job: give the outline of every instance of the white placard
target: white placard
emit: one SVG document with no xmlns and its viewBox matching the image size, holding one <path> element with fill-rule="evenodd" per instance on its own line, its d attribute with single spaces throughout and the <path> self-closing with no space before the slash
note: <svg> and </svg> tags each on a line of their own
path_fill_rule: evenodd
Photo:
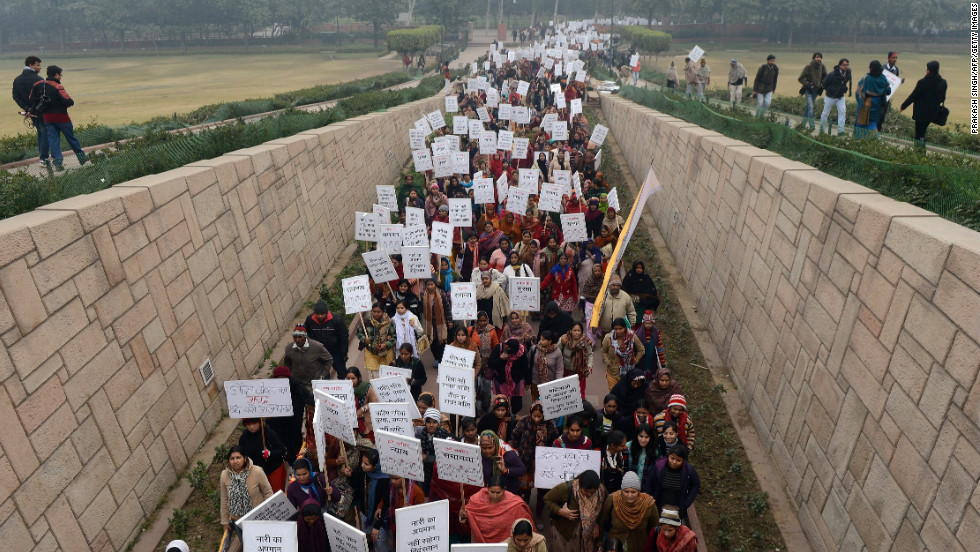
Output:
<svg viewBox="0 0 980 552">
<path fill-rule="evenodd" d="M 429 243 L 427 228 L 423 223 L 419 225 L 406 226 L 402 231 L 403 241 L 403 247 L 428 247 Z"/>
<path fill-rule="evenodd" d="M 519 187 L 512 187 L 508 189 L 506 210 L 519 216 L 525 214 L 528 206 L 529 193 Z"/>
<path fill-rule="evenodd" d="M 529 108 L 525 107 L 513 107 L 512 110 L 512 121 L 517 124 L 521 124 L 525 125 L 530 123 L 530 112 Z"/>
<path fill-rule="evenodd" d="M 453 135 L 463 135 L 467 134 L 468 128 L 468 118 L 464 116 L 453 116 Z"/>
<path fill-rule="evenodd" d="M 452 153 L 451 157 L 452 171 L 455 174 L 470 174 L 470 160 L 468 152 L 457 152 Z"/>
<path fill-rule="evenodd" d="M 453 165 L 451 152 L 444 155 L 434 155 L 432 159 L 434 176 L 438 178 L 448 177 L 453 174 Z"/>
<path fill-rule="evenodd" d="M 379 217 L 374 213 L 355 212 L 355 240 L 360 241 L 377 242 L 378 236 L 377 236 L 379 221 Z"/>
<path fill-rule="evenodd" d="M 440 410 L 445 413 L 456 414 L 464 416 L 475 416 L 475 398 L 474 370 L 455 368 L 440 364 L 438 378 L 440 406 Z"/>
<path fill-rule="evenodd" d="M 573 173 L 571 180 L 572 184 L 573 190 L 578 198 L 582 198 L 583 194 L 581 186 L 581 177 L 577 171 Z"/>
<path fill-rule="evenodd" d="M 530 83 L 526 81 L 521 80 L 518 84 L 517 92 L 521 97 L 526 96 L 529 90 Z"/>
<path fill-rule="evenodd" d="M 380 250 L 375 250 L 362 253 L 362 257 L 367 267 L 372 278 L 376 282 L 386 282 L 400 279 L 395 269 L 387 252 Z"/>
<path fill-rule="evenodd" d="M 497 134 L 491 131 L 484 131 L 480 133 L 479 144 L 479 153 L 485 155 L 491 155 L 496 153 Z"/>
<path fill-rule="evenodd" d="M 562 203 L 561 205 L 562 188 L 555 184 L 546 183 L 541 186 L 538 204 L 539 211 L 544 211 L 557 213 L 561 211 Z"/>
<path fill-rule="evenodd" d="M 379 231 L 378 250 L 383 251 L 390 255 L 395 255 L 401 253 L 402 244 L 403 240 L 402 233 L 403 228 L 401 224 L 382 224 Z"/>
<path fill-rule="evenodd" d="M 428 121 L 425 117 L 423 117 L 414 123 L 415 128 L 420 131 L 424 133 L 425 137 L 432 133 L 432 128 Z"/>
<path fill-rule="evenodd" d="M 391 185 L 376 185 L 376 190 L 378 199 L 377 204 L 392 210 L 398 210 L 397 197 L 395 186 Z"/>
<path fill-rule="evenodd" d="M 526 159 L 529 147 L 529 138 L 513 138 L 513 150 L 512 159 Z"/>
<path fill-rule="evenodd" d="M 501 130 L 498 132 L 497 145 L 497 149 L 508 152 L 512 149 L 514 137 L 514 133 L 511 131 Z"/>
<path fill-rule="evenodd" d="M 361 275 L 348 278 L 342 280 L 342 287 L 344 295 L 345 309 L 345 314 L 353 314 L 370 311 L 372 308 L 372 297 L 369 282 L 369 277 L 366 275 Z"/>
<path fill-rule="evenodd" d="M 408 403 L 393 403 L 389 402 L 375 403 L 368 404 L 372 420 L 374 430 L 378 430 L 387 432 L 406 437 L 414 438 L 414 427 L 413 420 L 416 419 L 410 412 Z M 373 385 L 378 380 L 371 380 Z M 404 378 L 395 378 L 399 379 L 404 383 Z"/>
<path fill-rule="evenodd" d="M 482 468 L 482 455 L 479 445 L 468 444 L 434 437 L 433 441 L 439 478 L 445 480 L 483 487 L 484 479 Z"/>
<path fill-rule="evenodd" d="M 474 119 L 468 119 L 468 132 L 470 140 L 478 140 L 480 136 L 484 130 L 483 124 L 480 120 Z"/>
<path fill-rule="evenodd" d="M 552 126 L 557 119 L 557 114 L 553 113 L 549 113 L 544 115 L 541 122 L 541 126 L 544 131 L 548 133 L 552 133 Z"/>
<path fill-rule="evenodd" d="M 450 256 L 452 252 L 453 226 L 451 224 L 438 221 L 433 221 L 430 240 L 430 254 Z"/>
<path fill-rule="evenodd" d="M 472 218 L 472 204 L 470 198 L 449 198 L 449 223 L 456 227 L 471 227 L 473 223 Z"/>
<path fill-rule="evenodd" d="M 410 279 L 414 278 L 421 279 L 427 279 L 431 277 L 431 262 L 428 246 L 408 246 L 401 249 L 404 277 Z M 423 233 L 423 242 L 424 240 L 424 231 Z"/>
<path fill-rule="evenodd" d="M 550 92 L 554 95 L 558 95 L 562 94 L 561 85 L 560 83 L 554 83 L 549 86 Z"/>
<path fill-rule="evenodd" d="M 539 395 L 542 405 L 545 419 L 549 420 L 558 418 L 562 416 L 581 412 L 583 408 L 579 376 L 575 375 L 543 383 L 538 384 Z"/>
<path fill-rule="evenodd" d="M 630 61 L 629 63 L 631 68 L 636 67 L 636 66 L 639 62 L 639 54 L 634 54 L 630 57 Z"/>
<path fill-rule="evenodd" d="M 510 310 L 539 312 L 540 308 L 540 278 L 534 277 L 513 277 L 508 279 L 508 283 L 510 303 Z"/>
<path fill-rule="evenodd" d="M 372 204 L 372 210 L 375 215 L 377 215 L 379 224 L 391 224 L 391 210 L 386 207 L 376 204 Z"/>
<path fill-rule="evenodd" d="M 562 75 L 565 73 L 564 69 L 564 64 L 561 62 L 557 62 L 555 65 L 555 73 L 558 75 Z"/>
<path fill-rule="evenodd" d="M 561 120 L 553 122 L 552 127 L 552 139 L 558 141 L 556 140 L 568 141 L 568 127 L 566 122 Z"/>
<path fill-rule="evenodd" d="M 587 73 L 583 70 L 577 70 L 574 77 L 574 81 L 579 82 L 583 82 L 583 83 L 587 81 Z"/>
<path fill-rule="evenodd" d="M 395 509 L 395 522 L 399 529 L 396 533 L 396 552 L 450 552 L 449 533 L 450 522 L 449 513 L 449 500 L 440 501 Z"/>
<path fill-rule="evenodd" d="M 425 149 L 413 150 L 412 153 L 415 171 L 420 173 L 434 169 L 433 168 L 431 153 L 426 147 Z"/>
<path fill-rule="evenodd" d="M 479 119 L 482 123 L 489 123 L 490 121 L 489 113 L 485 107 L 477 107 L 477 112 Z"/>
<path fill-rule="evenodd" d="M 313 423 L 318 447 L 325 447 L 325 440 L 321 437 L 325 432 L 352 445 L 356 444 L 356 438 L 353 427 L 356 423 L 356 417 L 352 417 L 348 407 L 343 400 L 328 394 L 318 389 L 314 389 L 315 406 Z"/>
<path fill-rule="evenodd" d="M 429 123 L 433 130 L 435 130 L 446 126 L 444 118 L 442 113 L 438 110 L 428 113 L 427 118 Z"/>
<path fill-rule="evenodd" d="M 590 140 L 592 142 L 597 146 L 601 146 L 603 143 L 608 133 L 608 128 L 600 124 L 596 124 L 595 128 L 593 130 Z"/>
<path fill-rule="evenodd" d="M 886 101 L 890 101 L 890 99 L 897 91 L 902 82 L 901 78 L 886 70 L 882 73 L 888 81 L 891 89 L 891 93 L 886 96 Z"/>
<path fill-rule="evenodd" d="M 421 208 L 406 206 L 405 210 L 406 216 L 406 226 L 425 226 L 425 210 Z"/>
<path fill-rule="evenodd" d="M 587 470 L 592 470 L 600 474 L 601 451 L 577 450 L 561 448 L 537 446 L 535 452 L 535 465 L 534 476 L 536 488 L 545 489 L 550 489 L 573 479 Z"/>
<path fill-rule="evenodd" d="M 401 377 L 407 380 L 412 379 L 412 370 L 408 368 L 397 367 L 386 365 L 379 365 L 379 375 L 381 378 L 392 377 Z"/>
<path fill-rule="evenodd" d="M 444 350 L 442 361 L 440 363 L 440 368 L 455 368 L 465 370 L 473 370 L 475 366 L 476 351 L 461 348 L 451 345 L 447 345 Z M 439 376 L 442 376 L 442 371 Z"/>
<path fill-rule="evenodd" d="M 418 150 L 425 149 L 425 139 L 426 135 L 423 131 L 416 128 L 411 128 L 413 129 L 409 129 L 409 135 L 410 149 L 414 151 L 414 150 Z"/>
<path fill-rule="evenodd" d="M 229 418 L 252 418 L 293 416 L 293 410 L 290 389 L 288 379 L 272 378 L 274 379 L 244 380 L 228 380 L 223 383 L 228 403 Z"/>
<path fill-rule="evenodd" d="M 282 491 L 278 491 L 236 521 L 239 526 L 245 528 L 246 522 L 257 521 L 286 521 L 296 513 L 296 508 L 291 503 Z"/>
<path fill-rule="evenodd" d="M 347 416 L 349 417 L 350 427 L 356 427 L 357 423 L 357 410 L 352 381 L 344 379 L 342 380 L 312 380 L 311 384 L 314 391 L 315 398 L 317 389 L 322 393 L 339 400 L 345 406 Z"/>
<path fill-rule="evenodd" d="M 415 438 L 375 429 L 375 444 L 380 456 L 381 472 L 419 481 L 424 481 L 424 475 L 420 440 Z M 411 534 L 410 530 L 403 533 Z M 401 526 L 407 528 L 407 524 Z M 400 535 L 404 531 L 398 531 Z"/>
<path fill-rule="evenodd" d="M 376 378 L 371 380 L 371 386 L 373 387 L 381 402 L 388 403 L 405 403 L 409 405 L 408 412 L 408 420 L 421 418 L 421 414 L 417 408 L 415 400 L 412 396 L 408 385 L 405 378 L 398 376 L 390 376 Z"/>
<path fill-rule="evenodd" d="M 497 116 L 498 120 L 511 120 L 511 104 L 506 103 L 502 103 L 498 105 L 498 111 Z"/>
<path fill-rule="evenodd" d="M 563 94 L 559 94 L 554 96 L 555 104 L 556 108 L 561 110 L 562 109 L 566 109 L 567 105 L 565 96 Z M 567 129 L 566 132 L 567 135 Z"/>
<path fill-rule="evenodd" d="M 602 155 L 602 151 L 598 150 L 595 156 L 594 165 L 595 169 L 598 170 L 601 166 Z"/>
<path fill-rule="evenodd" d="M 440 138 L 432 142 L 431 150 L 434 164 L 435 164 L 435 159 L 441 156 L 450 155 L 452 152 L 451 145 L 444 140 L 440 136 Z"/>
<path fill-rule="evenodd" d="M 554 184 L 559 186 L 563 195 L 571 193 L 571 170 L 553 170 Z"/>
<path fill-rule="evenodd" d="M 459 112 L 458 104 L 458 100 L 456 96 L 451 95 L 445 97 L 445 111 L 448 113 L 455 112 Z"/>
<path fill-rule="evenodd" d="M 607 194 L 607 205 L 617 210 L 617 214 L 620 210 L 620 206 L 618 198 L 618 194 L 617 190 L 614 186 Z"/>
<path fill-rule="evenodd" d="M 297 522 L 293 521 L 249 521 L 242 525 L 243 535 L 242 541 L 243 547 L 243 552 L 268 552 L 272 550 L 287 552 L 293 552 L 298 550 L 298 537 L 296 528 Z"/>
<path fill-rule="evenodd" d="M 488 204 L 495 203 L 493 183 L 493 180 L 489 178 L 478 178 L 473 180 L 474 200 L 475 204 Z"/>
<path fill-rule="evenodd" d="M 366 534 L 356 528 L 333 516 L 325 513 L 323 517 L 328 536 L 330 548 L 332 552 L 369 552 Z"/>
<path fill-rule="evenodd" d="M 509 187 L 507 173 L 503 172 L 499 178 L 495 182 L 497 197 L 500 203 L 503 203 L 507 198 L 508 191 Z M 523 212 L 517 214 L 524 214 Z"/>
<path fill-rule="evenodd" d="M 486 97 L 486 102 L 487 106 L 492 107 L 498 107 L 499 103 L 499 92 L 495 89 L 491 88 L 487 90 Z"/>
<path fill-rule="evenodd" d="M 475 284 L 468 282 L 454 282 L 450 284 L 452 318 L 455 320 L 476 320 L 477 316 Z"/>
<path fill-rule="evenodd" d="M 560 216 L 564 237 L 566 242 L 584 242 L 588 240 L 587 230 L 584 213 L 573 213 L 571 214 L 561 214 Z"/>
<path fill-rule="evenodd" d="M 696 44 L 692 49 L 687 57 L 689 57 L 693 63 L 697 63 L 703 55 L 706 52 Z"/>
<path fill-rule="evenodd" d="M 538 191 L 538 185 L 540 172 L 536 169 L 526 168 L 520 168 L 518 171 L 519 176 L 518 183 L 518 187 L 530 193 L 536 194 Z"/>
</svg>

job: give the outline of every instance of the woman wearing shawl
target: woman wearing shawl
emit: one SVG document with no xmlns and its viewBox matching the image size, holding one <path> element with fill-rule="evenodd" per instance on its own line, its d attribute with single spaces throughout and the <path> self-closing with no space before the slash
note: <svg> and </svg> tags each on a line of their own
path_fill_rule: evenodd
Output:
<svg viewBox="0 0 980 552">
<path fill-rule="evenodd" d="M 453 544 L 470 542 L 470 531 L 469 527 L 460 522 L 459 514 L 465 507 L 466 502 L 483 489 L 483 486 L 463 484 L 445 479 L 440 478 L 438 465 L 434 465 L 432 479 L 429 488 L 428 498 L 431 503 L 441 500 L 448 500 L 450 515 L 449 526 L 450 542 Z M 476 440 L 478 444 L 479 437 L 477 435 Z M 472 418 L 466 419 L 472 422 Z M 462 486 L 462 497 L 460 490 Z M 475 430 L 475 423 L 473 429 Z"/>
<path fill-rule="evenodd" d="M 512 243 L 516 243 L 521 240 L 522 230 L 520 221 L 514 213 L 508 211 L 503 216 L 499 224 L 500 231 L 504 233 L 504 235 L 510 239 Z"/>
<path fill-rule="evenodd" d="M 579 249 L 575 263 L 581 267 L 588 263 L 590 267 L 597 265 L 601 267 L 603 263 L 603 254 L 599 248 L 591 238 Z"/>
<path fill-rule="evenodd" d="M 479 267 L 480 259 L 480 251 L 477 233 L 471 233 L 468 237 L 462 251 L 457 259 L 458 266 L 462 275 L 470 275 L 473 271 Z M 464 282 L 465 280 L 457 276 L 456 281 Z M 457 275 L 454 271 L 453 276 Z M 445 291 L 449 291 L 447 288 Z"/>
<path fill-rule="evenodd" d="M 440 258 L 440 269 L 437 275 L 437 285 L 444 293 L 450 293 L 452 282 L 462 282 L 464 281 L 459 274 L 450 267 L 449 257 L 444 256 Z"/>
<path fill-rule="evenodd" d="M 691 529 L 682 525 L 678 507 L 671 505 L 664 505 L 661 510 L 659 522 L 660 526 L 652 530 L 649 535 L 643 552 L 696 552 L 698 548 L 697 534 Z"/>
<path fill-rule="evenodd" d="M 490 410 L 481 417 L 477 426 L 478 432 L 491 431 L 506 441 L 512 433 L 517 422 L 511 414 L 509 397 L 502 395 L 496 395 L 491 404 Z"/>
<path fill-rule="evenodd" d="M 502 231 L 494 227 L 493 222 L 486 222 L 484 225 L 484 230 L 479 239 L 479 249 L 481 256 L 490 256 L 500 245 L 500 240 L 505 236 Z"/>
<path fill-rule="evenodd" d="M 370 414 L 369 404 L 379 402 L 378 396 L 370 383 L 362 379 L 360 371 L 357 367 L 349 367 L 346 379 L 351 381 L 354 391 L 358 430 L 359 434 L 370 440 L 373 444 L 374 439 L 373 430 L 373 425 Z"/>
<path fill-rule="evenodd" d="M 388 529 L 389 535 L 389 542 L 396 542 L 395 538 L 397 530 L 395 510 L 401 508 L 425 503 L 426 499 L 426 494 L 417 482 L 392 474 L 389 493 Z M 411 531 L 410 527 L 405 530 Z"/>
<path fill-rule="evenodd" d="M 635 311 L 642 312 L 649 310 L 656 311 L 660 303 L 659 295 L 655 283 L 645 269 L 645 262 L 638 260 L 633 263 L 632 268 L 623 279 L 622 286 L 622 290 L 627 292 L 634 301 Z"/>
<path fill-rule="evenodd" d="M 543 254 L 538 240 L 532 240 L 528 247 L 523 251 L 521 258 L 521 262 L 529 267 L 534 277 L 541 278 L 547 274 L 542 274 Z"/>
<path fill-rule="evenodd" d="M 507 552 L 548 552 L 546 542 L 544 536 L 534 531 L 534 527 L 529 519 L 521 519 L 514 522 L 511 532 L 511 536 L 504 542 L 507 546 Z"/>
<path fill-rule="evenodd" d="M 525 230 L 521 232 L 521 238 L 519 241 L 515 241 L 515 245 L 514 250 L 517 252 L 522 263 L 528 264 L 528 260 L 526 258 L 526 253 L 530 246 L 533 239 L 533 233 L 529 231 Z"/>
<path fill-rule="evenodd" d="M 531 385 L 532 400 L 536 401 L 538 396 L 538 385 L 551 382 L 561 378 L 564 373 L 564 363 L 562 354 L 558 347 L 556 334 L 549 330 L 539 332 L 537 344 L 531 348 L 529 355 L 529 362 L 531 369 Z"/>
<path fill-rule="evenodd" d="M 634 414 L 639 406 L 643 405 L 644 396 L 645 390 L 646 378 L 642 369 L 633 368 L 629 371 L 624 378 L 619 381 L 614 387 L 611 392 L 617 399 L 618 409 L 628 421 L 628 423 L 632 423 Z"/>
<path fill-rule="evenodd" d="M 602 224 L 609 227 L 616 236 L 624 228 L 624 220 L 617 214 L 617 210 L 611 206 L 607 206 Z"/>
<path fill-rule="evenodd" d="M 612 331 L 603 338 L 601 348 L 606 367 L 606 377 L 608 386 L 611 391 L 622 377 L 635 367 L 645 354 L 642 344 L 632 331 L 627 328 L 626 319 L 618 318 L 612 322 Z"/>
<path fill-rule="evenodd" d="M 480 416 L 489 410 L 492 391 L 492 382 L 494 375 L 488 368 L 488 363 L 492 350 L 499 345 L 499 339 L 496 331 L 490 322 L 489 316 L 486 312 L 478 311 L 476 324 L 467 330 L 472 342 L 478 343 L 478 350 L 480 358 L 480 369 L 477 373 L 477 415 Z"/>
<path fill-rule="evenodd" d="M 599 209 L 604 215 L 604 218 L 608 214 L 608 210 L 609 206 L 608 203 L 608 194 L 604 191 L 599 194 L 599 198 L 600 202 Z M 605 190 L 605 185 L 600 186 L 597 181 L 596 185 Z"/>
<path fill-rule="evenodd" d="M 549 171 L 549 165 L 545 151 L 539 151 L 538 157 L 536 161 L 536 166 L 542 175 L 547 175 Z"/>
<path fill-rule="evenodd" d="M 392 318 L 392 324 L 395 329 L 395 347 L 396 349 L 403 344 L 410 344 L 414 346 L 421 337 L 425 335 L 425 331 L 418 317 L 408 309 L 404 300 L 397 300 L 395 303 L 395 314 Z M 372 379 L 376 377 L 372 372 Z M 417 351 L 412 354 L 417 355 Z"/>
<path fill-rule="evenodd" d="M 590 238 L 594 238 L 599 235 L 605 213 L 599 210 L 599 198 L 590 198 L 588 204 L 588 208 L 585 213 L 586 225 L 588 236 Z"/>
<path fill-rule="evenodd" d="M 220 518 L 226 532 L 234 530 L 240 540 L 242 536 L 241 529 L 235 521 L 273 495 L 273 491 L 262 469 L 251 462 L 241 447 L 236 445 L 229 450 L 227 458 L 228 464 L 220 475 L 219 483 L 220 491 Z"/>
<path fill-rule="evenodd" d="M 371 314 L 366 323 L 358 326 L 357 335 L 359 342 L 359 347 L 364 351 L 364 366 L 370 373 L 374 374 L 378 372 L 380 365 L 389 365 L 394 357 L 395 341 L 395 332 L 392 326 L 391 319 L 384 312 L 380 305 L 376 303 L 372 308 Z"/>
<path fill-rule="evenodd" d="M 488 361 L 488 368 L 496 375 L 493 383 L 494 393 L 508 397 L 514 412 L 519 412 L 522 408 L 525 385 L 530 385 L 530 370 L 527 352 L 527 348 L 516 339 L 512 338 L 494 348 Z"/>
<path fill-rule="evenodd" d="M 299 507 L 299 518 L 297 522 L 297 532 L 298 552 L 321 552 L 329 548 L 329 541 L 322 513 L 321 505 L 310 495 Z"/>
<path fill-rule="evenodd" d="M 448 206 L 448 199 L 440 190 L 438 184 L 432 184 L 426 197 L 425 204 L 425 210 L 426 216 L 430 222 L 436 219 L 440 206 Z"/>
<path fill-rule="evenodd" d="M 551 299 L 558 303 L 560 309 L 568 314 L 574 311 L 578 303 L 578 285 L 574 269 L 568 261 L 568 256 L 563 252 L 558 254 L 557 263 L 551 270 L 548 275 L 542 283 L 542 288 L 550 288 Z"/>
<path fill-rule="evenodd" d="M 449 330 L 452 326 L 451 307 L 447 294 L 437 287 L 435 274 L 432 279 L 426 281 L 422 297 L 423 329 L 424 335 L 431 336 L 431 348 L 436 368 L 441 360 L 447 339 Z"/>
<path fill-rule="evenodd" d="M 869 71 L 859 82 L 854 92 L 857 103 L 857 112 L 855 118 L 855 126 L 854 137 L 859 139 L 868 137 L 877 138 L 878 134 L 877 125 L 881 111 L 885 105 L 887 96 L 892 93 L 887 78 L 883 76 L 883 67 L 877 59 L 870 63 Z"/>
<path fill-rule="evenodd" d="M 353 504 L 353 490 L 351 479 L 353 472 L 352 466 L 358 465 L 360 461 L 360 454 L 357 448 L 342 446 L 341 440 L 327 434 L 325 435 L 327 446 L 326 457 L 324 462 L 326 470 L 325 478 L 336 493 L 340 493 L 340 498 L 326 505 L 326 510 L 339 519 L 343 520 L 349 524 L 356 526 L 357 517 Z M 364 440 L 365 445 L 370 443 Z"/>
<path fill-rule="evenodd" d="M 492 252 L 490 256 L 489 263 L 490 267 L 502 272 L 509 264 L 508 260 L 511 252 L 514 251 L 510 238 L 505 236 L 500 239 L 500 246 Z"/>
<path fill-rule="evenodd" d="M 480 277 L 480 282 L 475 286 L 477 305 L 478 310 L 489 313 L 492 317 L 492 322 L 495 328 L 501 328 L 506 320 L 509 304 L 509 300 L 502 287 L 492 280 L 491 272 L 483 272 Z"/>
<path fill-rule="evenodd" d="M 544 420 L 543 407 L 540 401 L 536 401 L 531 405 L 529 415 L 524 417 L 517 421 L 510 439 L 510 444 L 517 452 L 526 469 L 526 473 L 520 478 L 520 493 L 524 500 L 530 503 L 531 491 L 534 487 L 534 467 L 536 446 L 549 447 L 560 435 L 554 420 Z M 538 514 L 543 506 L 542 498 L 544 494 L 544 490 L 538 489 Z"/>
<path fill-rule="evenodd" d="M 418 316 L 420 312 L 419 296 L 411 290 L 411 284 L 407 279 L 402 279 L 395 285 L 394 292 L 390 297 L 386 310 L 386 314 L 390 317 L 396 317 L 396 304 L 399 300 L 404 302 L 410 313 Z"/>
<path fill-rule="evenodd" d="M 564 429 L 564 433 L 559 438 L 555 440 L 552 446 L 556 448 L 566 448 L 574 450 L 593 450 L 593 444 L 591 440 L 585 433 L 588 426 L 583 420 L 582 415 L 577 414 L 569 417 Z M 583 405 L 588 404 L 588 401 L 583 401 Z"/>
<path fill-rule="evenodd" d="M 565 485 L 557 485 L 545 494 L 544 502 L 548 509 L 552 520 L 550 538 L 551 552 L 594 552 L 598 549 L 602 534 L 598 520 L 607 496 L 606 490 L 601 484 L 599 476 L 594 470 L 587 470 Z"/>
<path fill-rule="evenodd" d="M 688 449 L 689 451 L 693 451 L 695 442 L 695 435 L 694 424 L 688 412 L 686 398 L 678 393 L 670 397 L 667 408 L 655 416 L 653 420 L 653 425 L 657 432 L 658 436 L 662 434 L 665 423 L 672 421 L 677 424 L 678 438 Z"/>
<path fill-rule="evenodd" d="M 531 236 L 536 239 L 542 228 L 541 220 L 534 215 L 534 211 L 529 207 L 526 212 L 526 216 L 522 217 L 522 236 L 524 232 L 530 232 Z M 539 241 L 539 247 L 540 245 L 540 239 Z"/>
<path fill-rule="evenodd" d="M 564 375 L 577 375 L 579 379 L 582 398 L 585 399 L 587 377 L 592 374 L 593 362 L 593 345 L 584 332 L 584 324 L 580 322 L 575 322 L 569 332 L 558 339 L 558 346 L 562 355 L 564 368 Z"/>
<path fill-rule="evenodd" d="M 379 452 L 374 449 L 369 449 L 362 452 L 360 464 L 352 476 L 355 503 L 361 524 L 361 529 L 375 545 L 376 552 L 388 552 L 392 549 L 391 542 L 388 538 L 388 524 L 391 481 L 389 475 L 381 472 Z"/>
<path fill-rule="evenodd" d="M 621 490 L 612 493 L 603 505 L 599 520 L 600 525 L 608 528 L 608 536 L 618 539 L 624 543 L 625 550 L 632 552 L 638 552 L 642 551 L 648 535 L 658 521 L 658 513 L 654 497 L 640 491 L 641 486 L 639 478 L 635 472 L 627 472 L 623 477 Z"/>
<path fill-rule="evenodd" d="M 611 227 L 610 227 L 603 223 L 598 237 L 594 238 L 594 242 L 600 250 L 605 258 L 611 257 L 616 243 L 617 239 Z"/>
<path fill-rule="evenodd" d="M 539 230 L 535 237 L 539 242 L 547 244 L 549 248 L 551 239 L 555 240 L 556 247 L 564 241 L 563 235 L 560 229 L 556 225 L 549 214 L 545 218 L 544 225 Z"/>
<path fill-rule="evenodd" d="M 682 389 L 680 384 L 672 378 L 670 370 L 665 367 L 658 370 L 646 391 L 645 397 L 648 407 L 651 412 L 661 412 L 666 409 L 669 402 L 673 395 L 682 395 Z"/>
<path fill-rule="evenodd" d="M 513 524 L 520 519 L 532 519 L 532 514 L 529 507 L 520 497 L 508 490 L 507 478 L 500 475 L 492 475 L 487 480 L 487 486 L 475 494 L 459 512 L 459 518 L 462 524 L 470 529 L 473 543 L 502 543 L 510 537 Z"/>
<path fill-rule="evenodd" d="M 649 379 L 653 379 L 653 375 L 666 366 L 666 362 L 661 334 L 655 325 L 655 321 L 653 311 L 648 310 L 644 313 L 640 326 L 635 333 L 636 336 L 640 341 L 644 348 L 644 361 L 642 365 L 645 373 Z"/>
<path fill-rule="evenodd" d="M 509 315 L 509 321 L 504 326 L 501 333 L 501 338 L 504 342 L 510 339 L 517 339 L 526 349 L 531 346 L 534 335 L 534 331 L 530 324 L 526 322 L 522 314 L 517 311 L 511 311 Z"/>
<path fill-rule="evenodd" d="M 286 496 L 294 506 L 298 507 L 312 499 L 321 508 L 326 508 L 331 501 L 335 502 L 341 498 L 339 489 L 334 488 L 328 484 L 324 474 L 315 472 L 309 458 L 298 458 L 293 465 L 295 479 L 287 485 Z"/>
</svg>

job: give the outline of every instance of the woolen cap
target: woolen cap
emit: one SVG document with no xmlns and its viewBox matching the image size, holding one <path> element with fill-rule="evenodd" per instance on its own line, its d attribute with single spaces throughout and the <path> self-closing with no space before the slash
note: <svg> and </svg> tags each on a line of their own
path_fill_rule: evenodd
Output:
<svg viewBox="0 0 980 552">
<path fill-rule="evenodd" d="M 301 324 L 295 326 L 293 333 L 293 337 L 307 337 L 307 334 L 305 326 Z"/>
<path fill-rule="evenodd" d="M 662 524 L 667 524 L 675 526 L 680 526 L 681 522 L 678 510 L 670 509 L 665 506 L 661 512 L 661 516 L 659 522 Z"/>
<path fill-rule="evenodd" d="M 680 394 L 673 394 L 670 398 L 667 407 L 668 409 L 673 406 L 681 406 L 687 412 L 687 405 L 686 400 L 684 396 Z"/>
<path fill-rule="evenodd" d="M 428 408 L 425 412 L 423 417 L 425 421 L 431 419 L 438 422 L 441 421 L 441 415 L 440 411 L 434 408 Z"/>
<path fill-rule="evenodd" d="M 623 489 L 633 489 L 640 490 L 641 486 L 640 481 L 638 476 L 635 472 L 631 471 L 626 473 L 623 477 L 621 487 Z"/>
</svg>

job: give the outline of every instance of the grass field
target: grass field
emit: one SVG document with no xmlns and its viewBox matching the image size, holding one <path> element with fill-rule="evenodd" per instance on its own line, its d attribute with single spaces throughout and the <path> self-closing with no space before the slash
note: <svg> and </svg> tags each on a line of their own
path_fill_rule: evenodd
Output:
<svg viewBox="0 0 980 552">
<path fill-rule="evenodd" d="M 912 92 L 916 81 L 925 75 L 925 64 L 932 59 L 940 62 L 940 74 L 947 80 L 948 88 L 946 105 L 950 110 L 950 121 L 968 124 L 970 119 L 970 101 L 969 78 L 970 60 L 964 48 L 964 55 L 948 55 L 900 53 L 898 63 L 902 75 L 907 81 L 902 84 L 893 100 L 900 104 Z M 710 45 L 701 45 L 707 52 L 707 62 L 712 70 L 711 88 L 727 89 L 727 77 L 730 59 L 736 58 L 746 67 L 750 88 L 758 67 L 765 62 L 768 52 L 757 50 L 710 50 Z M 801 106 L 804 99 L 798 94 L 800 86 L 797 79 L 802 69 L 810 60 L 812 53 L 776 53 L 776 64 L 781 68 L 776 95 L 800 97 Z M 845 51 L 820 50 L 824 57 L 824 62 L 829 71 L 841 58 L 849 59 L 855 84 L 866 74 L 871 61 L 876 58 L 884 64 L 886 60 L 887 50 L 876 56 Z M 660 57 L 658 70 L 664 73 L 672 59 L 678 69 L 679 78 L 683 79 L 684 54 L 671 57 Z M 854 100 L 852 96 L 848 100 L 850 110 L 854 110 Z M 646 67 L 653 66 L 654 57 L 649 57 Z M 687 45 L 675 41 L 675 48 Z M 836 117 L 836 110 L 830 117 Z"/>
<path fill-rule="evenodd" d="M 75 58 L 60 63 L 56 55 L 44 56 L 44 64 L 59 64 L 64 70 L 63 83 L 76 102 L 70 113 L 76 126 L 96 122 L 112 126 L 142 121 L 156 116 L 187 112 L 206 104 L 262 97 L 319 84 L 342 82 L 400 69 L 402 65 L 399 59 L 383 59 L 374 54 L 293 54 L 273 54 L 105 57 Z M 0 137 L 25 132 L 22 120 L 17 114 L 18 109 L 8 94 L 0 120 Z M 0 60 L 0 74 L 9 75 L 11 81 L 23 69 L 22 60 Z"/>
</svg>

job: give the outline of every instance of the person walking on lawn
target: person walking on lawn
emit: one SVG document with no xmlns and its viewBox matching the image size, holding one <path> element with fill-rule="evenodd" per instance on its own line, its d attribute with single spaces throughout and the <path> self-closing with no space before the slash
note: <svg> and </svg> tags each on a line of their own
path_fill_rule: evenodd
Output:
<svg viewBox="0 0 980 552">
<path fill-rule="evenodd" d="M 70 147 L 75 153 L 80 165 L 84 165 L 87 160 L 86 154 L 82 149 L 80 142 L 74 133 L 73 126 L 68 110 L 75 102 L 61 83 L 63 70 L 59 66 L 50 65 L 46 68 L 47 80 L 41 81 L 33 86 L 31 94 L 31 100 L 35 101 L 43 94 L 50 98 L 50 102 L 43 113 L 43 118 L 48 141 L 48 146 L 55 170 L 60 171 L 64 170 L 60 138 L 63 133 Z"/>
</svg>

